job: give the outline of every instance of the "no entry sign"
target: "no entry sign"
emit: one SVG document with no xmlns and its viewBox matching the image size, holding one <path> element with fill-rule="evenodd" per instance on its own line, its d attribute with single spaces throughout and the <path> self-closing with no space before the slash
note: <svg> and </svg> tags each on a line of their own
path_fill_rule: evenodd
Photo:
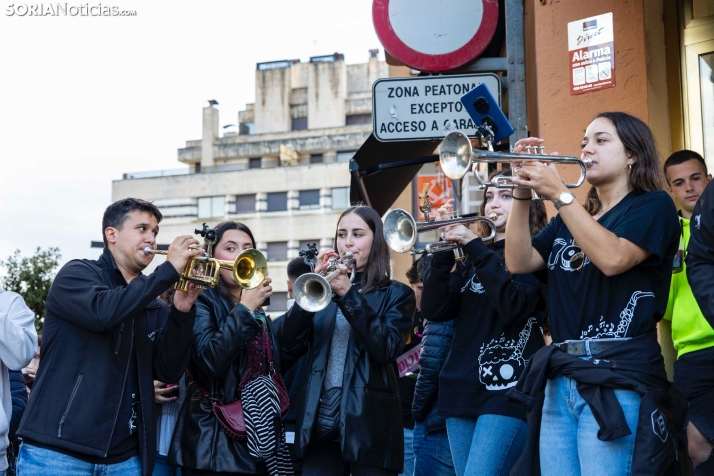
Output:
<svg viewBox="0 0 714 476">
<path fill-rule="evenodd" d="M 482 53 L 492 38 L 496 28 L 498 17 L 498 0 L 373 0 L 373 22 L 378 36 L 382 44 L 391 55 L 405 64 L 420 71 L 442 71 L 456 68 L 472 60 Z"/>
<path fill-rule="evenodd" d="M 462 96 L 483 82 L 500 105 L 501 99 L 501 85 L 499 77 L 491 72 L 480 74 L 427 76 L 414 78 L 379 79 L 373 85 L 373 133 L 379 141 L 395 141 L 441 139 L 449 132 L 457 129 L 472 137 L 476 135 L 476 127 L 460 100 Z"/>
</svg>

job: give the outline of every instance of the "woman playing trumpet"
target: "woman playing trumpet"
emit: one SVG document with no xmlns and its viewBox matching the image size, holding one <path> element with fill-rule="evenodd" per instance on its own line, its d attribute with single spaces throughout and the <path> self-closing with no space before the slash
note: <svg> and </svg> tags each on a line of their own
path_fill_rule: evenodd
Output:
<svg viewBox="0 0 714 476">
<path fill-rule="evenodd" d="M 463 225 L 446 226 L 442 237 L 449 242 L 458 242 L 468 257 L 455 265 L 452 252 L 434 253 L 425 275 L 421 309 L 426 320 L 440 322 L 457 319 L 450 353 L 440 374 L 438 412 L 445 417 L 456 475 L 507 475 L 524 447 L 528 432 L 523 409 L 505 398 L 505 392 L 516 384 L 530 356 L 544 345 L 542 330 L 545 318 L 542 283 L 532 274 L 511 275 L 504 264 L 504 234 L 513 199 L 511 189 L 486 188 L 479 215 L 496 214 L 496 234 L 493 242 L 487 246 L 475 232 Z M 541 202 L 533 202 L 523 221 L 535 235 L 545 224 L 545 208 Z M 492 173 L 491 182 L 499 177 L 510 176 L 510 171 Z M 450 210 L 450 204 L 437 210 L 441 216 Z"/>
<path fill-rule="evenodd" d="M 354 206 L 343 212 L 339 219 L 334 241 L 336 250 L 323 250 L 318 255 L 317 273 L 326 268 L 330 257 L 352 253 L 356 270 L 354 281 L 350 282 L 348 268 L 343 264 L 337 265 L 341 273 L 330 281 L 334 301 L 316 314 L 301 347 L 303 353 L 307 352 L 309 379 L 300 401 L 293 402 L 298 408 L 295 443 L 296 451 L 303 459 L 303 473 L 311 475 L 395 475 L 403 469 L 403 438 L 397 376 L 394 361 L 400 354 L 411 330 L 415 306 L 414 292 L 407 286 L 390 279 L 389 251 L 383 235 L 381 218 L 373 209 L 365 206 Z M 282 321 L 277 332 L 282 333 L 287 322 Z"/>
<path fill-rule="evenodd" d="M 292 474 L 291 460 L 287 452 L 281 425 L 265 429 L 265 433 L 276 432 L 272 437 L 282 441 L 277 453 L 270 458 L 257 457 L 244 439 L 235 439 L 222 426 L 213 410 L 213 404 L 217 401 L 227 405 L 243 399 L 243 411 L 247 412 L 244 392 L 245 374 L 253 375 L 274 366 L 279 373 L 283 365 L 289 366 L 292 362 L 289 347 L 275 335 L 271 321 L 262 311 L 263 302 L 273 293 L 269 276 L 255 289 L 242 289 L 235 281 L 231 270 L 221 269 L 218 287 L 202 292 L 200 301 L 196 302 L 196 317 L 191 358 L 188 368 L 186 387 L 187 394 L 178 417 L 168 457 L 169 463 L 180 466 L 182 475 L 275 475 Z M 229 221 L 218 224 L 214 229 L 216 241 L 211 258 L 233 261 L 244 249 L 255 248 L 255 240 L 249 228 L 241 223 Z M 312 316 L 295 306 L 292 311 L 296 315 Z M 279 405 L 280 402 L 268 401 L 268 405 Z"/>
<path fill-rule="evenodd" d="M 530 161 L 518 165 L 515 185 L 532 188 L 541 196 L 553 201 L 560 213 L 533 239 L 525 226 L 530 190 L 518 189 L 506 233 L 506 264 L 513 273 L 548 272 L 548 315 L 554 345 L 535 355 L 527 376 L 521 379 L 523 401 L 541 401 L 545 389 L 541 426 L 532 426 L 532 457 L 518 474 L 539 474 L 533 467 L 540 441 L 540 469 L 543 475 L 576 474 L 601 475 L 660 474 L 675 457 L 667 427 L 673 419 L 667 415 L 668 386 L 655 326 L 666 310 L 673 258 L 678 247 L 679 227 L 674 203 L 662 189 L 662 173 L 652 132 L 642 121 L 624 112 L 598 114 L 586 128 L 582 141 L 582 156 L 593 161 L 586 178 L 592 186 L 584 207 L 565 188 L 554 165 Z M 541 144 L 542 139 L 530 138 L 517 141 L 513 152 L 521 152 L 525 146 Z M 540 408 L 533 408 L 532 415 L 540 417 Z"/>
</svg>

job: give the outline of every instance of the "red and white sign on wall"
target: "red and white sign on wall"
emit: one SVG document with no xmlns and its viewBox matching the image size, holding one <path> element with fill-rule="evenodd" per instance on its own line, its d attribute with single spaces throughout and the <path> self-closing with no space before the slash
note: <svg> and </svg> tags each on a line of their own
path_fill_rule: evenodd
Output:
<svg viewBox="0 0 714 476">
<path fill-rule="evenodd" d="M 490 42 L 494 34 L 498 19 L 498 0 L 373 0 L 373 22 L 378 36 L 383 46 L 392 56 L 406 65 L 421 71 L 443 71 L 456 68 L 472 60 L 481 54 Z"/>
<path fill-rule="evenodd" d="M 612 12 L 596 16 L 568 23 L 568 36 L 571 95 L 575 95 L 607 88 L 615 87 L 615 60 L 613 18 Z"/>
</svg>

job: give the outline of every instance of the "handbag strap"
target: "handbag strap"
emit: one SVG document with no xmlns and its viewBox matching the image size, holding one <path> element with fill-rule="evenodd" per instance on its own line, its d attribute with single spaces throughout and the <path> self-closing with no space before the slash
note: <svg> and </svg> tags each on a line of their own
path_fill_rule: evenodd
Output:
<svg viewBox="0 0 714 476">
<path fill-rule="evenodd" d="M 192 375 L 188 369 L 186 369 L 186 373 L 194 382 L 199 390 L 203 395 L 206 398 L 214 404 L 214 405 L 217 404 L 221 406 L 225 404 L 219 399 L 210 396 L 206 389 L 203 388 L 200 384 Z"/>
</svg>

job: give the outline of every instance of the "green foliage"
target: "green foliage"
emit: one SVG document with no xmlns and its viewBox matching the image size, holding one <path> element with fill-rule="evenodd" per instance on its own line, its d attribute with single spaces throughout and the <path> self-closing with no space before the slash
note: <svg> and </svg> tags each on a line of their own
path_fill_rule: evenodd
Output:
<svg viewBox="0 0 714 476">
<path fill-rule="evenodd" d="M 0 278 L 3 288 L 20 294 L 29 308 L 35 313 L 35 324 L 38 334 L 41 334 L 45 315 L 45 302 L 57 269 L 61 256 L 59 248 L 49 248 L 44 252 L 39 246 L 32 257 L 21 257 L 18 249 L 5 261 L 0 261 L 0 266 L 6 267 L 6 274 Z"/>
</svg>

